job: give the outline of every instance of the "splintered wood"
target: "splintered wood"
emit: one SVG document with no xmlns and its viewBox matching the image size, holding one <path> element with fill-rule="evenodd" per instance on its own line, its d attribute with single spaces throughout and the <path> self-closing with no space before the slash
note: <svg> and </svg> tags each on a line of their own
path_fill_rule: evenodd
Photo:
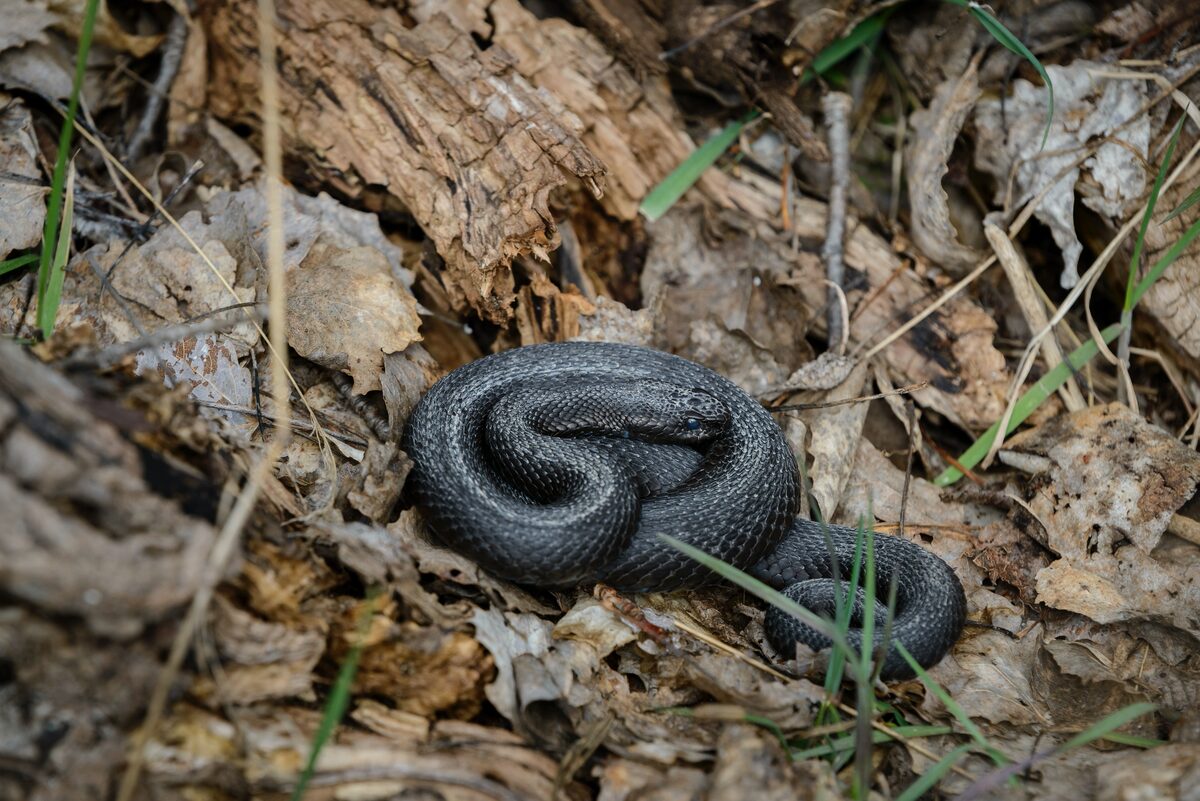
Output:
<svg viewBox="0 0 1200 801">
<path fill-rule="evenodd" d="M 280 25 L 289 35 L 280 38 L 281 99 L 286 151 L 302 159 L 306 167 L 343 192 L 354 196 L 370 185 L 383 186 L 400 200 L 435 244 L 446 266 L 443 280 L 457 309 L 472 309 L 485 318 L 501 323 L 510 316 L 514 287 L 507 261 L 521 252 L 545 253 L 556 237 L 548 196 L 573 176 L 598 197 L 604 166 L 579 139 L 579 122 L 553 95 L 535 88 L 515 70 L 513 58 L 500 47 L 481 51 L 471 36 L 440 14 L 410 27 L 393 9 L 380 9 L 360 0 L 340 2 L 280 2 Z M 257 4 L 243 0 L 227 4 L 207 3 L 204 12 L 211 45 L 210 102 L 214 114 L 234 122 L 258 125 Z"/>
</svg>

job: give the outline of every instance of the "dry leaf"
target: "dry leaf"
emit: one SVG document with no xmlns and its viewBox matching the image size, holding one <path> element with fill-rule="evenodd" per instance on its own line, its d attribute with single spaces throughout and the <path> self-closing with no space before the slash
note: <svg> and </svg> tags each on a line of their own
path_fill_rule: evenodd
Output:
<svg viewBox="0 0 1200 801">
<path fill-rule="evenodd" d="M 915 243 L 936 263 L 955 271 L 964 270 L 981 260 L 982 253 L 962 244 L 951 221 L 947 195 L 942 184 L 955 143 L 964 121 L 980 95 L 975 64 L 971 63 L 961 75 L 949 79 L 938 87 L 930 107 L 912 114 L 913 136 L 906 154 L 908 178 L 908 196 L 912 214 L 911 235 Z"/>
<path fill-rule="evenodd" d="M 192 398 L 202 403 L 232 406 L 248 410 L 253 407 L 253 389 L 250 371 L 240 365 L 236 348 L 229 340 L 214 334 L 204 334 L 137 352 L 136 372 L 140 375 L 152 371 L 160 372 L 167 387 L 187 386 Z M 256 424 L 244 413 L 217 409 L 210 412 L 225 419 L 237 426 Z"/>
<path fill-rule="evenodd" d="M 367 247 L 344 250 L 317 241 L 302 263 L 288 273 L 288 343 L 301 355 L 326 367 L 348 373 L 354 380 L 353 390 L 356 395 L 379 389 L 385 354 L 401 352 L 420 339 L 416 299 L 393 278 L 387 260 L 377 250 Z"/>
<path fill-rule="evenodd" d="M 0 221 L 0 260 L 7 258 L 11 252 L 38 246 L 42 239 L 45 216 L 45 199 L 48 193 L 38 166 L 38 152 L 30 112 L 22 101 L 0 91 L 0 164 L 4 164 L 4 171 L 0 175 L 0 208 L 5 209 Z M 4 32 L 8 31 L 6 20 Z"/>
<path fill-rule="evenodd" d="M 1200 455 L 1117 403 L 1060 417 L 1009 440 L 1006 447 L 1022 456 L 1039 458 L 1041 466 L 1024 491 L 1024 499 L 1047 529 L 1047 547 L 1059 558 L 1037 574 L 1038 600 L 1052 607 L 1077 612 L 1101 623 L 1135 619 L 1154 620 L 1200 636 L 1200 623 L 1194 613 L 1200 602 L 1200 560 L 1195 558 L 1196 545 L 1161 542 L 1172 515 L 1195 491 L 1200 475 Z"/>
<path fill-rule="evenodd" d="M 1157 801 L 1195 801 L 1199 796 L 1196 789 L 1200 787 L 1200 745 L 1193 743 L 1168 744 L 1144 751 L 1138 750 L 1118 755 L 1099 764 L 1096 779 L 1097 801 L 1134 801 L 1153 798 Z"/>
<path fill-rule="evenodd" d="M 155 50 L 163 39 L 162 35 L 140 35 L 128 32 L 110 9 L 107 3 L 101 3 L 96 15 L 94 37 L 96 43 L 115 50 L 126 52 L 137 58 L 145 56 Z M 57 22 L 72 38 L 77 40 L 81 31 L 87 0 L 46 0 L 50 11 L 54 13 Z"/>
<path fill-rule="evenodd" d="M 1178 348 L 1188 357 L 1193 373 L 1200 369 L 1200 263 L 1197 247 L 1193 242 L 1163 273 L 1145 294 L 1138 308 L 1149 313 Z M 1187 227 L 1195 222 L 1195 209 L 1168 221 L 1159 220 L 1151 224 L 1147 230 L 1141 264 L 1142 274 L 1180 240 Z M 1182 181 L 1161 195 L 1157 209 L 1174 209 L 1199 185 L 1194 181 Z"/>
<path fill-rule="evenodd" d="M 48 8 L 48 0 L 10 0 L 6 3 L 4 27 L 0 32 L 0 52 L 31 42 L 47 43 L 48 39 L 46 32 L 58 19 Z"/>
<path fill-rule="evenodd" d="M 1083 249 L 1074 227 L 1074 199 L 1077 188 L 1086 206 L 1115 221 L 1123 221 L 1142 196 L 1147 184 L 1145 162 L 1152 133 L 1151 116 L 1143 114 L 1120 134 L 1119 141 L 1105 141 L 1082 165 L 1093 180 L 1081 183 L 1079 166 L 1056 178 L 1083 154 L 1082 145 L 1105 137 L 1136 114 L 1147 97 L 1144 81 L 1111 79 L 1094 76 L 1092 71 L 1105 69 L 1107 65 L 1081 60 L 1066 66 L 1048 65 L 1046 69 L 1054 86 L 1054 117 L 1043 147 L 1046 118 L 1046 89 L 1019 78 L 1013 84 L 1013 96 L 1004 100 L 1004 111 L 998 98 L 981 101 L 976 107 L 975 122 L 978 133 L 974 159 L 977 167 L 993 175 L 997 183 L 996 202 L 1011 210 L 1037 195 L 1055 179 L 1053 188 L 1039 204 L 1035 216 L 1048 226 L 1063 255 L 1062 287 L 1071 288 L 1078 282 L 1078 263 Z"/>
<path fill-rule="evenodd" d="M 803 416 L 813 436 L 808 451 L 812 458 L 811 476 L 812 480 L 812 493 L 825 520 L 831 520 L 835 517 L 841 497 L 854 465 L 856 452 L 870 403 L 859 402 L 808 411 Z M 842 384 L 827 394 L 826 400 L 834 401 L 850 399 L 862 395 L 867 384 L 867 364 L 860 361 Z"/>
</svg>

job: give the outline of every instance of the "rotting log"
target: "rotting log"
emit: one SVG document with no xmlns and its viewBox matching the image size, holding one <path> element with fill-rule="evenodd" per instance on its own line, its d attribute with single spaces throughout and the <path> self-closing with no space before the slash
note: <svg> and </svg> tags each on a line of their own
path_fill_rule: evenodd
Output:
<svg viewBox="0 0 1200 801">
<path fill-rule="evenodd" d="M 472 35 L 438 12 L 421 22 L 361 0 L 286 0 L 278 4 L 281 94 L 285 152 L 337 189 L 353 196 L 369 185 L 380 186 L 402 201 L 436 246 L 445 264 L 444 281 L 457 308 L 471 308 L 486 319 L 502 323 L 509 319 L 514 296 L 508 261 L 521 252 L 544 252 L 557 243 L 549 201 L 550 193 L 574 178 L 598 198 L 605 166 L 580 139 L 581 122 L 551 93 L 537 89 L 516 70 L 514 57 L 501 47 L 481 48 Z M 250 0 L 204 3 L 201 12 L 210 45 L 209 95 L 213 113 L 230 121 L 257 126 L 260 88 L 256 4 Z"/>
</svg>

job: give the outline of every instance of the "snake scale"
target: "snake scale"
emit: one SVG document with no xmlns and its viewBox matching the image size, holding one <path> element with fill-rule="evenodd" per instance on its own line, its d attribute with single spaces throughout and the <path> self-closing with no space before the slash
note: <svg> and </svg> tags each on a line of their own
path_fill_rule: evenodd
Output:
<svg viewBox="0 0 1200 801">
<path fill-rule="evenodd" d="M 519 583 L 557 589 L 597 580 L 624 591 L 669 591 L 711 584 L 717 576 L 658 538 L 669 534 L 757 577 L 816 613 L 833 616 L 835 586 L 826 530 L 832 541 L 843 580 L 848 577 L 855 551 L 856 531 L 798 518 L 801 488 L 796 463 L 780 428 L 762 406 L 725 377 L 688 360 L 648 348 L 610 343 L 575 342 L 529 346 L 491 355 L 454 370 L 435 384 L 416 407 L 405 430 L 403 447 L 414 462 L 406 489 L 440 539 L 497 576 Z M 904 539 L 880 534 L 875 537 L 876 584 L 883 599 L 894 576 L 898 600 L 891 632 L 924 667 L 937 663 L 955 642 L 965 621 L 965 596 L 955 573 L 939 557 Z M 782 654 L 792 654 L 797 641 L 819 650 L 830 645 L 827 636 L 771 607 L 764 622 L 768 639 Z M 881 674 L 885 679 L 912 676 L 911 669 L 894 648 L 889 650 Z M 848 639 L 854 648 L 861 646 L 862 590 Z M 886 609 L 876 602 L 876 645 Z"/>
</svg>

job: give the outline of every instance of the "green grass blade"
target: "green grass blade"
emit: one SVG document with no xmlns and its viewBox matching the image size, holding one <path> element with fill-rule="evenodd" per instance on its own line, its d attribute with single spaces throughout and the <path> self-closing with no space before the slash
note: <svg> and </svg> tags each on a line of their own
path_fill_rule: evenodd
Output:
<svg viewBox="0 0 1200 801">
<path fill-rule="evenodd" d="M 1011 761 L 1000 751 L 989 743 L 982 731 L 971 719 L 960 706 L 918 663 L 901 643 L 897 642 L 893 645 L 913 670 L 919 679 L 943 704 L 946 708 L 978 745 L 985 750 L 997 765 L 1005 765 Z"/>
<path fill-rule="evenodd" d="M 1059 756 L 1093 741 L 1111 735 L 1115 729 L 1136 718 L 1154 711 L 1157 706 L 1147 703 L 1135 703 L 1110 714 L 1059 747 L 1035 753 L 983 776 L 976 780 L 958 797 L 965 799 L 989 798 L 992 791 L 999 787 L 1004 781 L 1014 781 L 1017 775 L 1049 759 Z"/>
<path fill-rule="evenodd" d="M 1189 209 L 1200 201 L 1200 187 L 1197 187 L 1176 208 L 1172 210 L 1164 220 L 1164 222 L 1173 219 Z"/>
<path fill-rule="evenodd" d="M 835 647 L 843 650 L 852 660 L 856 656 L 841 634 L 831 622 L 817 615 L 758 580 L 738 569 L 688 544 L 668 535 L 658 534 L 659 539 L 731 582 L 739 586 L 768 603 L 809 625 L 831 639 Z"/>
<path fill-rule="evenodd" d="M 1038 58 L 1006 27 L 981 4 L 972 0 L 947 0 L 945 1 L 968 9 L 993 38 L 1007 49 L 1023 58 L 1033 66 L 1045 83 L 1048 95 L 1048 109 L 1041 147 L 1045 147 L 1054 111 L 1054 95 L 1052 81 Z"/>
<path fill-rule="evenodd" d="M 1068 356 L 1066 361 L 1048 372 L 1019 398 L 1014 408 L 1006 433 L 1011 433 L 1076 371 L 1097 355 L 1099 349 L 1094 340 L 1088 340 Z M 999 426 L 998 420 L 958 458 L 963 467 L 970 469 L 979 463 L 987 453 L 998 432 Z M 936 477 L 933 483 L 938 486 L 946 486 L 960 479 L 963 474 L 955 467 L 949 467 Z M 1113 324 L 1103 330 L 1100 334 L 1107 344 L 1115 338 L 1122 329 L 1121 324 Z"/>
<path fill-rule="evenodd" d="M 870 520 L 860 519 L 856 534 L 856 540 L 862 543 L 864 583 L 864 613 L 860 629 L 860 652 L 855 671 L 856 725 L 855 769 L 853 786 L 857 798 L 866 798 L 870 792 L 872 768 L 872 723 L 874 711 L 872 685 L 874 645 L 875 604 L 874 519 L 872 509 Z M 848 606 L 853 606 L 852 599 Z"/>
<path fill-rule="evenodd" d="M 1154 738 L 1150 738 L 1113 732 L 1104 735 L 1102 739 L 1118 744 L 1147 749 L 1154 748 L 1162 745 L 1166 745 L 1169 741 Z"/>
<path fill-rule="evenodd" d="M 664 215 L 701 176 L 733 143 L 747 124 L 759 116 L 759 112 L 754 111 L 728 124 L 725 129 L 698 148 L 648 194 L 642 201 L 640 211 L 651 223 Z"/>
<path fill-rule="evenodd" d="M 1132 305 L 1135 306 L 1156 281 L 1160 278 L 1163 273 L 1191 243 L 1200 232 L 1200 220 L 1197 220 L 1186 230 L 1184 234 L 1167 253 L 1156 262 L 1134 289 Z"/>
<path fill-rule="evenodd" d="M 344 715 L 349 704 L 352 686 L 361 656 L 362 646 L 375 613 L 377 590 L 371 589 L 367 594 L 366 603 L 359 617 L 356 640 L 340 668 L 325 705 L 321 721 L 315 734 L 308 759 L 291 796 L 291 801 L 301 801 L 314 773 L 319 755 Z"/>
<path fill-rule="evenodd" d="M 929 726 L 894 727 L 895 735 L 876 730 L 872 730 L 872 742 L 877 745 L 898 741 L 902 739 L 914 739 L 949 734 L 954 731 L 948 726 Z M 830 756 L 854 750 L 855 740 L 853 734 L 846 734 L 832 739 L 827 743 L 818 746 L 792 751 L 792 757 L 795 761 Z"/>
<path fill-rule="evenodd" d="M 48 203 L 39 264 L 38 291 L 39 305 L 50 279 L 50 268 L 58 237 L 69 154 L 84 76 L 100 0 L 87 0 L 76 58 L 75 72 L 67 112 L 60 133 L 58 151 L 51 183 L 51 193 Z"/>
<path fill-rule="evenodd" d="M 1099 739 L 1103 738 L 1133 720 L 1156 711 L 1157 705 L 1150 703 L 1142 702 L 1132 704 L 1107 715 L 1084 731 L 1069 740 L 1058 749 L 1058 753 L 1065 753 Z"/>
<path fill-rule="evenodd" d="M 894 10 L 894 6 L 865 20 L 858 25 L 846 36 L 834 41 L 817 54 L 801 76 L 800 82 L 802 86 L 832 68 L 860 48 L 873 42 L 881 33 L 887 20 Z"/>
<path fill-rule="evenodd" d="M 756 109 L 730 123 L 718 134 L 698 148 L 673 171 L 647 194 L 640 205 L 639 212 L 652 223 L 669 211 L 682 195 L 696 183 L 705 170 L 712 166 L 737 138 L 748 123 L 761 115 Z M 833 42 L 817 55 L 801 77 L 802 84 L 836 65 L 860 47 L 876 38 L 880 33 L 892 9 L 861 22 L 850 34 Z"/>
<path fill-rule="evenodd" d="M 931 768 L 919 777 L 894 800 L 896 801 L 916 801 L 937 784 L 970 749 L 969 743 L 957 747 L 949 752 Z"/>
<path fill-rule="evenodd" d="M 849 631 L 853 601 L 857 593 L 863 560 L 862 554 L 863 542 L 860 530 L 856 540 L 853 562 L 850 567 L 850 577 L 847 583 L 841 580 L 841 564 L 833 572 L 835 576 L 835 614 L 834 625 L 843 636 Z M 844 677 L 846 655 L 837 649 L 831 653 L 824 684 L 825 696 L 831 699 L 835 697 Z M 832 568 L 837 559 L 831 534 L 826 523 L 821 521 L 822 530 L 825 536 Z M 841 591 L 844 586 L 845 592 Z"/>
<path fill-rule="evenodd" d="M 864 584 L 864 616 L 860 628 L 862 640 L 861 651 L 859 655 L 859 669 L 858 680 L 869 685 L 872 668 L 872 660 L 874 653 L 875 608 L 876 594 L 874 519 L 873 515 L 869 522 L 860 519 L 858 530 L 858 537 L 863 540 Z M 865 710 L 868 714 L 873 710 Z M 860 716 L 864 710 L 859 710 Z"/>
<path fill-rule="evenodd" d="M 1170 139 L 1150 194 L 1131 256 L 1123 312 L 1127 315 L 1132 312 L 1134 304 L 1134 293 L 1137 280 L 1137 273 L 1146 233 L 1156 205 L 1184 123 L 1186 115 L 1181 117 Z"/>
<path fill-rule="evenodd" d="M 48 339 L 53 331 L 64 284 L 66 266 L 69 254 L 73 231 L 75 169 L 73 163 L 68 171 L 65 189 L 66 194 L 58 240 L 53 259 L 47 272 L 47 278 L 42 294 L 38 297 L 37 312 L 37 323 L 44 339 Z"/>
<path fill-rule="evenodd" d="M 23 255 L 0 261 L 0 276 L 35 262 L 39 261 L 39 254 L 35 253 L 28 253 Z"/>
</svg>

